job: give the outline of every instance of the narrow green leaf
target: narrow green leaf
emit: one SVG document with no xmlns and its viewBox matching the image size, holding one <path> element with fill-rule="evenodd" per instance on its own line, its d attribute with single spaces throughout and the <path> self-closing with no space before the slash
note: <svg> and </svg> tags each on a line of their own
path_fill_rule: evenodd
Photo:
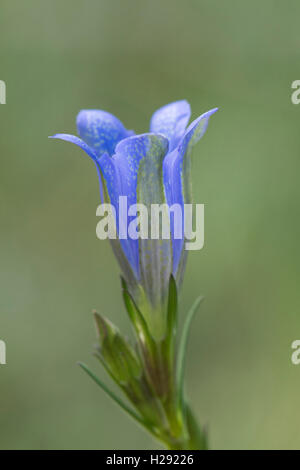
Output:
<svg viewBox="0 0 300 470">
<path fill-rule="evenodd" d="M 128 288 L 125 280 L 123 276 L 122 275 L 120 276 L 121 282 L 121 286 L 123 290 L 127 290 L 128 292 Z"/>
<path fill-rule="evenodd" d="M 177 287 L 176 282 L 172 274 L 170 277 L 169 285 L 168 302 L 168 315 L 167 319 L 168 327 L 168 333 L 169 337 L 170 337 L 174 336 L 176 332 L 177 320 L 178 302 L 177 291 Z"/>
<path fill-rule="evenodd" d="M 170 364 L 174 364 L 175 339 L 176 337 L 177 321 L 178 305 L 177 288 L 176 282 L 172 274 L 171 274 L 169 282 L 168 300 L 167 313 L 167 328 L 165 337 L 162 343 L 163 353 L 167 356 L 165 356 Z"/>
<path fill-rule="evenodd" d="M 183 327 L 181 339 L 178 352 L 177 367 L 176 375 L 179 406 L 182 409 L 184 402 L 184 380 L 185 360 L 187 348 L 187 342 L 191 323 L 196 312 L 198 308 L 204 297 L 198 297 L 192 306 L 187 316 Z"/>
<path fill-rule="evenodd" d="M 101 381 L 84 363 L 79 362 L 78 364 L 94 381 L 112 400 L 116 403 L 132 418 L 139 423 L 148 430 L 148 431 L 153 432 L 146 421 L 145 421 L 134 411 L 129 407 L 113 392 L 108 388 L 106 384 Z"/>
</svg>

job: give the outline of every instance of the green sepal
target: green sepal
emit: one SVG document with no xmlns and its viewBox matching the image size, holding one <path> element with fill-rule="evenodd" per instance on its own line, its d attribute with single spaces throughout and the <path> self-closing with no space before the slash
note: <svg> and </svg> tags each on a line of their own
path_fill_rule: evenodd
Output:
<svg viewBox="0 0 300 470">
<path fill-rule="evenodd" d="M 152 350 L 154 346 L 154 342 L 152 337 L 149 331 L 148 326 L 142 314 L 136 304 L 128 289 L 125 281 L 123 277 L 121 277 L 121 281 L 123 292 L 123 298 L 126 309 L 138 339 L 140 342 L 148 347 Z"/>
<path fill-rule="evenodd" d="M 167 322 L 167 332 L 166 337 L 164 341 L 166 347 L 170 355 L 174 355 L 174 344 L 176 335 L 178 315 L 178 300 L 177 287 L 175 279 L 171 273 L 169 284 L 168 299 Z"/>
</svg>

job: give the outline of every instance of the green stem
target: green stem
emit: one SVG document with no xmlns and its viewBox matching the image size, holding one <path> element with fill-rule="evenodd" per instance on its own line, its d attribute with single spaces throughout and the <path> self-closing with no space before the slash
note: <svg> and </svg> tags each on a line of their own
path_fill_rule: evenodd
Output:
<svg viewBox="0 0 300 470">
<path fill-rule="evenodd" d="M 208 450 L 207 436 L 205 430 L 201 430 L 194 415 L 192 411 L 188 405 L 186 405 L 186 411 L 185 415 L 186 419 L 185 427 L 182 432 L 181 436 L 175 438 L 172 429 L 170 434 L 164 437 L 163 441 L 167 448 L 171 450 Z"/>
</svg>

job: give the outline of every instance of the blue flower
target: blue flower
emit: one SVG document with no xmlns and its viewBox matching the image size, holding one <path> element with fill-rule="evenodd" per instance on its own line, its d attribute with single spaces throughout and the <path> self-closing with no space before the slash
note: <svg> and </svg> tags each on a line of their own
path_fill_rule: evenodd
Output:
<svg viewBox="0 0 300 470">
<path fill-rule="evenodd" d="M 191 170 L 190 157 L 192 148 L 205 133 L 210 116 L 218 109 L 213 109 L 200 116 L 188 126 L 190 115 L 190 105 L 183 100 L 166 105 L 155 112 L 151 119 L 149 133 L 137 135 L 132 131 L 125 128 L 121 121 L 109 113 L 101 110 L 81 110 L 77 117 L 77 127 L 80 138 L 69 134 L 57 134 L 52 137 L 74 143 L 85 151 L 95 163 L 99 174 L 101 200 L 115 205 L 117 218 L 116 223 L 119 234 L 119 196 L 127 196 L 128 206 L 138 203 L 142 203 L 147 206 L 151 204 L 179 204 L 184 214 L 184 203 L 191 203 Z M 150 301 L 152 310 L 160 310 L 165 303 L 170 275 L 173 274 L 179 284 L 184 270 L 186 255 L 184 248 L 184 239 L 175 239 L 174 234 L 175 230 L 174 221 L 170 216 L 170 240 L 141 240 L 123 239 L 111 240 L 114 251 L 130 289 L 135 298 L 142 297 Z"/>
</svg>

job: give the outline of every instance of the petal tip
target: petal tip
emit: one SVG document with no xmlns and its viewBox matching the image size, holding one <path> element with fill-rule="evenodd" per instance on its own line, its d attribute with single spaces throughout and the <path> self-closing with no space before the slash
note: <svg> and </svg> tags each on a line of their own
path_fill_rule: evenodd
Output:
<svg viewBox="0 0 300 470">
<path fill-rule="evenodd" d="M 210 116 L 219 110 L 219 109 L 220 108 L 217 107 L 213 108 L 208 111 L 201 116 L 203 117 L 208 117 Z"/>
</svg>

